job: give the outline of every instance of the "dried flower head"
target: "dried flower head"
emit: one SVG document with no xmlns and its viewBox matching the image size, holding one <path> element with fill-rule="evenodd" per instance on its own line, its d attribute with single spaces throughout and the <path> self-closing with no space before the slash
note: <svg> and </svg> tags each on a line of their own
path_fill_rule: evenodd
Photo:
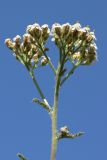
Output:
<svg viewBox="0 0 107 160">
<path fill-rule="evenodd" d="M 68 24 L 70 23 L 63 24 L 61 25 L 57 23 L 53 24 L 51 32 L 53 38 L 51 39 L 55 41 L 55 43 L 61 51 L 61 48 L 65 47 L 65 51 L 61 53 L 63 54 L 65 52 L 67 58 L 68 56 L 68 60 L 72 61 L 75 64 L 80 62 L 80 64 L 88 65 L 95 61 L 97 57 L 96 52 L 97 48 L 95 42 L 96 38 L 94 32 L 90 32 L 90 30 L 89 26 L 84 27 L 82 28 L 80 24 L 81 23 L 76 23 L 73 25 Z M 86 52 L 87 49 L 87 54 Z"/>
<path fill-rule="evenodd" d="M 17 59 L 18 60 L 25 65 L 30 68 L 34 65 L 39 63 L 40 62 L 42 66 L 48 64 L 48 58 L 46 55 L 46 51 L 45 44 L 50 35 L 52 36 L 52 40 L 53 40 L 60 50 L 60 56 L 65 57 L 66 61 L 67 61 L 71 60 L 74 65 L 78 63 L 82 65 L 88 65 L 90 64 L 97 59 L 97 47 L 95 43 L 96 38 L 94 32 L 91 32 L 89 26 L 83 27 L 78 22 L 73 25 L 72 25 L 68 23 L 62 24 L 62 25 L 58 23 L 53 24 L 52 26 L 51 33 L 47 24 L 45 24 L 41 26 L 37 23 L 32 24 L 27 26 L 26 32 L 23 36 L 23 38 L 21 38 L 18 34 L 14 39 L 13 37 L 13 41 L 9 38 L 5 40 L 7 47 L 13 51 L 13 55 L 15 55 Z M 42 61 L 41 59 L 42 56 Z"/>
<path fill-rule="evenodd" d="M 18 60 L 28 68 L 30 68 L 29 69 L 33 67 L 34 69 L 35 64 L 37 65 L 41 59 L 41 58 L 44 54 L 46 52 L 45 50 L 45 46 L 44 46 L 49 36 L 50 32 L 50 30 L 47 24 L 45 24 L 40 27 L 40 25 L 36 23 L 35 24 L 27 26 L 26 33 L 24 34 L 22 40 L 21 37 L 18 35 L 12 39 L 14 40 L 13 41 L 9 38 L 5 40 L 5 45 L 6 43 L 7 47 L 13 51 L 13 55 L 15 55 L 17 60 Z M 42 58 L 43 59 L 41 63 L 43 64 L 41 65 L 46 65 L 47 63 L 47 58 L 45 57 L 46 58 Z"/>
</svg>

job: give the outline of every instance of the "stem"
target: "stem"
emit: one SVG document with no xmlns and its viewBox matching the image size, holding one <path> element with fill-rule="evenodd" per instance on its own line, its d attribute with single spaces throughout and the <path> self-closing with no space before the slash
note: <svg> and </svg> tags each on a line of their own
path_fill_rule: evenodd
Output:
<svg viewBox="0 0 107 160">
<path fill-rule="evenodd" d="M 37 42 L 39 47 L 41 51 L 48 61 L 49 64 L 55 75 L 56 75 L 56 70 L 50 59 L 48 57 L 44 51 L 40 43 L 38 42 Z"/>
<path fill-rule="evenodd" d="M 60 86 L 61 74 L 60 74 L 63 69 L 64 64 L 64 60 L 65 58 L 63 55 L 63 58 L 58 67 L 56 74 L 56 82 L 54 94 L 54 102 L 52 114 L 52 138 L 51 153 L 51 160 L 55 160 L 56 158 L 56 152 L 58 139 L 57 128 L 57 114 L 58 102 L 59 92 Z"/>
<path fill-rule="evenodd" d="M 74 70 L 78 67 L 74 65 L 73 67 L 67 74 L 61 82 L 61 84 L 59 85 L 61 85 L 68 79 L 71 74 L 73 74 Z"/>
<path fill-rule="evenodd" d="M 52 138 L 51 151 L 51 160 L 55 160 L 56 156 L 57 142 L 58 141 L 57 134 L 57 108 L 58 107 L 54 106 L 54 109 L 52 113 Z"/>
<path fill-rule="evenodd" d="M 51 160 L 55 160 L 56 155 L 57 141 L 58 141 L 57 136 L 57 113 L 58 99 L 59 91 L 60 81 L 59 70 L 58 68 L 58 73 L 56 75 L 56 83 L 54 97 L 54 103 L 52 115 L 52 139 L 51 154 Z"/>
<path fill-rule="evenodd" d="M 30 69 L 26 66 L 27 69 L 34 83 L 34 84 L 36 87 L 38 91 L 40 96 L 43 100 L 46 105 L 49 106 L 50 109 L 50 106 L 48 102 L 45 97 L 45 96 L 42 91 L 38 83 L 34 74 L 33 70 L 28 70 Z"/>
<path fill-rule="evenodd" d="M 34 72 L 33 71 L 29 71 L 29 75 L 30 74 L 33 81 L 40 95 L 43 100 L 45 99 L 45 97 L 36 79 L 34 75 Z"/>
<path fill-rule="evenodd" d="M 60 84 L 62 87 L 62 85 L 70 76 L 71 75 L 73 74 L 75 69 L 80 65 L 80 62 L 76 63 L 78 64 L 73 65 L 72 69 L 68 72 L 61 82 Z"/>
</svg>

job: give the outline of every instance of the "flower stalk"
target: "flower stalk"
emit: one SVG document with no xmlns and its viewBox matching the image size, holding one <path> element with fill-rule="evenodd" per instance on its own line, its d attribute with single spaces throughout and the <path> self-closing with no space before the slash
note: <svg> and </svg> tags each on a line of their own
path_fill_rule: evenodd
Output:
<svg viewBox="0 0 107 160">
<path fill-rule="evenodd" d="M 51 153 L 51 160 L 55 160 L 56 155 L 57 143 L 58 140 L 57 135 L 57 116 L 58 102 L 59 93 L 60 83 L 60 76 L 61 66 L 59 65 L 56 75 L 56 82 L 54 94 L 54 103 L 53 108 L 52 115 L 51 119 L 52 117 L 52 138 Z"/>
<path fill-rule="evenodd" d="M 17 60 L 24 65 L 29 73 L 38 92 L 41 99 L 35 98 L 33 100 L 34 103 L 36 103 L 46 110 L 49 114 L 51 118 L 52 132 L 52 138 L 51 151 L 50 160 L 56 160 L 56 154 L 58 141 L 64 138 L 74 139 L 75 138 L 83 135 L 85 133 L 81 132 L 78 132 L 74 134 L 70 132 L 67 126 L 61 127 L 59 132 L 57 126 L 57 116 L 59 95 L 60 89 L 66 80 L 74 73 L 75 69 L 79 67 L 79 66 L 90 65 L 95 61 L 97 60 L 97 47 L 95 42 L 96 38 L 94 34 L 94 32 L 91 32 L 89 27 L 81 27 L 80 23 L 76 23 L 72 25 L 68 23 L 62 25 L 58 23 L 53 24 L 52 29 L 50 30 L 47 24 L 45 24 L 41 26 L 39 24 L 35 23 L 35 24 L 27 26 L 26 32 L 23 36 L 23 38 L 22 38 L 18 35 L 12 40 L 9 38 L 5 40 L 5 43 L 9 49 L 10 49 Z M 36 78 L 34 70 L 36 70 L 40 67 L 44 67 L 46 66 L 49 65 L 54 74 L 55 78 L 55 85 L 54 90 L 53 105 L 51 106 L 45 96 Z M 54 66 L 52 62 L 50 57 L 48 57 L 46 53 L 49 49 L 45 47 L 45 45 L 50 35 L 51 37 L 52 35 L 52 41 L 54 41 L 59 50 L 59 57 L 57 70 Z M 27 160 L 22 154 L 18 154 L 18 157 L 22 160 Z M 70 62 L 72 66 L 70 70 L 67 66 L 65 69 L 65 64 L 67 63 Z"/>
<path fill-rule="evenodd" d="M 48 110 L 50 109 L 50 106 L 47 100 L 40 87 L 38 83 L 34 74 L 33 70 L 29 71 L 29 73 L 34 83 L 34 85 L 35 85 L 38 92 L 40 96 L 43 100 L 45 105 L 45 109 L 46 107 L 46 105 L 49 109 Z M 41 101 L 36 101 L 40 104 L 39 102 Z"/>
</svg>

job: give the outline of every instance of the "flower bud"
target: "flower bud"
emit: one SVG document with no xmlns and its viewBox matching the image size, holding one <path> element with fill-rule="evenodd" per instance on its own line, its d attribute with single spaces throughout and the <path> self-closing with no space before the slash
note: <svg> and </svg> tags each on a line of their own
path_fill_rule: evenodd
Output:
<svg viewBox="0 0 107 160">
<path fill-rule="evenodd" d="M 61 127 L 60 130 L 62 136 L 65 136 L 69 134 L 69 130 L 67 126 L 63 126 L 65 127 Z"/>
<path fill-rule="evenodd" d="M 73 33 L 71 29 L 70 30 L 69 34 L 66 40 L 67 45 L 68 44 L 71 44 L 73 40 Z"/>
<path fill-rule="evenodd" d="M 32 44 L 31 46 L 30 34 L 24 34 L 23 36 L 23 40 L 24 52 L 29 52 L 31 48 Z"/>
<path fill-rule="evenodd" d="M 21 38 L 18 34 L 17 36 L 13 38 L 13 41 L 17 44 L 15 45 L 19 45 L 21 42 Z"/>
<path fill-rule="evenodd" d="M 71 26 L 71 30 L 73 35 L 73 41 L 75 38 L 75 41 L 78 37 L 79 31 L 81 28 L 81 27 L 80 23 L 75 23 L 75 24 Z"/>
<path fill-rule="evenodd" d="M 34 35 L 34 29 L 33 25 L 28 25 L 26 31 L 28 33 L 33 37 Z"/>
<path fill-rule="evenodd" d="M 58 36 L 59 37 L 60 37 L 62 33 L 61 29 L 61 25 L 57 23 L 56 23 L 54 24 L 53 24 L 52 28 L 52 32 Z"/>
<path fill-rule="evenodd" d="M 95 43 L 91 44 L 90 44 L 89 48 L 89 52 L 93 52 L 97 50 L 97 47 Z"/>
<path fill-rule="evenodd" d="M 14 48 L 14 44 L 10 38 L 8 38 L 5 40 L 5 44 L 6 44 L 8 48 L 13 49 Z"/>
<path fill-rule="evenodd" d="M 42 56 L 41 65 L 44 66 L 48 64 L 48 59 L 44 56 Z"/>
<path fill-rule="evenodd" d="M 30 42 L 31 38 L 30 34 L 27 33 L 23 35 L 23 41 L 26 45 L 26 43 L 30 43 L 31 41 Z"/>
<path fill-rule="evenodd" d="M 89 32 L 86 37 L 86 41 L 89 42 L 90 42 L 96 39 L 94 32 Z"/>
<path fill-rule="evenodd" d="M 78 22 L 73 25 L 72 26 L 72 30 L 78 30 L 79 31 L 81 27 L 80 23 Z"/>
<path fill-rule="evenodd" d="M 94 61 L 97 59 L 96 52 L 95 52 L 88 54 L 85 62 L 85 65 L 89 65 Z"/>
<path fill-rule="evenodd" d="M 39 39 L 41 35 L 41 29 L 39 25 L 39 24 L 36 23 L 31 26 L 29 31 L 31 35 L 32 35 L 34 39 Z"/>
<path fill-rule="evenodd" d="M 79 29 L 78 33 L 78 37 L 83 40 L 85 39 L 87 32 L 85 28 L 80 28 L 82 29 Z"/>
<path fill-rule="evenodd" d="M 85 65 L 89 65 L 94 61 L 97 59 L 97 55 L 96 51 L 91 52 L 87 49 L 86 49 L 84 54 L 82 58 L 82 64 Z"/>
<path fill-rule="evenodd" d="M 41 26 L 42 31 L 42 35 L 43 41 L 46 41 L 48 39 L 50 32 L 50 30 L 47 24 L 45 24 Z"/>
<path fill-rule="evenodd" d="M 68 23 L 64 24 L 62 26 L 62 32 L 63 36 L 67 35 L 69 33 L 71 25 Z"/>
<path fill-rule="evenodd" d="M 32 25 L 28 25 L 26 30 L 28 34 L 29 33 L 34 39 L 39 39 L 41 35 L 41 29 L 39 25 L 39 24 L 36 23 Z"/>
<path fill-rule="evenodd" d="M 29 34 L 32 27 L 32 25 L 28 25 L 26 30 L 27 34 L 28 32 Z"/>
<path fill-rule="evenodd" d="M 72 59 L 75 61 L 80 61 L 81 57 L 81 53 L 79 52 L 77 52 L 72 55 Z"/>
</svg>

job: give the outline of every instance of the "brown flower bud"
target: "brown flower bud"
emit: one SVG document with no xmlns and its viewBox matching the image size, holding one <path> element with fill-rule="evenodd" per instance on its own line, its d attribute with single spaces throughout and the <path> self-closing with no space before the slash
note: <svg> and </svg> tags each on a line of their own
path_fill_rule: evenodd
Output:
<svg viewBox="0 0 107 160">
<path fill-rule="evenodd" d="M 65 136 L 69 134 L 69 130 L 67 126 L 63 126 L 65 127 L 61 127 L 60 130 L 62 136 Z"/>
<path fill-rule="evenodd" d="M 89 48 L 89 52 L 93 52 L 97 50 L 97 47 L 95 43 L 91 43 L 93 44 L 90 44 Z"/>
<path fill-rule="evenodd" d="M 94 52 L 90 52 L 87 50 L 85 50 L 85 53 L 83 57 L 83 65 L 89 65 L 94 61 L 97 59 L 97 54 L 94 50 Z"/>
<path fill-rule="evenodd" d="M 95 34 L 94 36 L 94 32 L 89 32 L 86 36 L 86 42 L 90 42 L 96 39 Z"/>
<path fill-rule="evenodd" d="M 7 38 L 5 41 L 5 43 L 9 49 L 13 50 L 14 46 L 14 44 L 10 38 Z"/>
<path fill-rule="evenodd" d="M 57 23 L 56 23 L 54 24 L 53 24 L 52 28 L 52 32 L 59 37 L 60 37 L 62 33 L 61 29 L 62 31 L 61 25 Z"/>
<path fill-rule="evenodd" d="M 68 44 L 71 44 L 73 40 L 73 33 L 71 29 L 70 30 L 69 34 L 66 40 L 67 45 Z"/>
<path fill-rule="evenodd" d="M 21 41 L 21 38 L 18 34 L 17 36 L 13 38 L 13 41 L 17 44 L 15 45 L 20 45 Z"/>
<path fill-rule="evenodd" d="M 69 33 L 71 25 L 68 23 L 64 24 L 62 26 L 62 32 L 63 36 L 67 35 Z"/>
<path fill-rule="evenodd" d="M 48 64 L 48 59 L 44 56 L 42 56 L 41 65 L 44 66 Z"/>
<path fill-rule="evenodd" d="M 31 42 L 31 38 L 30 34 L 27 33 L 23 35 L 23 42 L 26 44 Z"/>
<path fill-rule="evenodd" d="M 80 23 L 78 22 L 73 25 L 72 26 L 72 30 L 78 30 L 79 31 L 81 27 Z"/>
<path fill-rule="evenodd" d="M 48 39 L 50 32 L 50 30 L 47 24 L 45 24 L 41 26 L 42 31 L 42 35 L 43 41 L 46 41 Z"/>
</svg>

